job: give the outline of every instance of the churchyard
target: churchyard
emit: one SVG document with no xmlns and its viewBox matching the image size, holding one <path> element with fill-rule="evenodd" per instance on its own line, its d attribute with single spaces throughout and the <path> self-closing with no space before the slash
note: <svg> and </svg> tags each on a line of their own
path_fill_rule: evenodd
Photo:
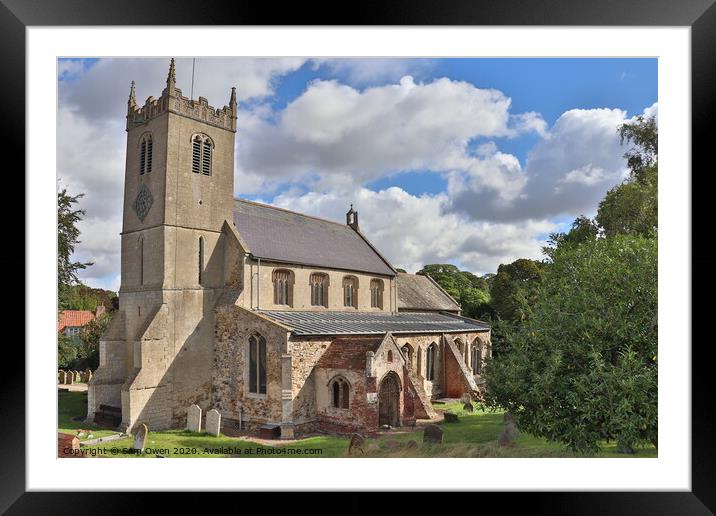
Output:
<svg viewBox="0 0 716 516">
<path fill-rule="evenodd" d="M 442 443 L 423 442 L 424 426 L 394 429 L 360 442 L 349 452 L 351 436 L 318 435 L 293 441 L 267 441 L 251 437 L 230 437 L 222 434 L 212 435 L 203 428 L 201 432 L 182 430 L 153 431 L 149 427 L 146 435 L 131 436 L 90 446 L 80 446 L 84 456 L 145 458 L 166 457 L 351 457 L 469 457 L 473 458 L 490 457 L 602 457 L 627 457 L 648 458 L 657 456 L 657 450 L 651 446 L 637 449 L 634 455 L 617 454 L 615 442 L 601 444 L 601 451 L 595 455 L 578 454 L 569 451 L 562 445 L 518 431 L 515 442 L 503 447 L 497 443 L 504 438 L 504 414 L 500 412 L 488 412 L 475 408 L 472 413 L 466 411 L 462 403 L 435 404 L 435 410 L 453 413 L 458 421 L 441 423 Z M 86 413 L 87 393 L 60 391 L 58 396 L 59 414 L 59 432 L 75 435 L 80 429 L 85 431 L 78 437 L 82 443 L 111 436 L 117 432 L 82 423 L 82 418 Z M 137 445 L 144 449 L 144 453 L 133 453 L 132 449 L 138 440 L 143 441 Z M 213 414 L 207 413 L 209 430 L 216 431 L 212 424 Z"/>
</svg>

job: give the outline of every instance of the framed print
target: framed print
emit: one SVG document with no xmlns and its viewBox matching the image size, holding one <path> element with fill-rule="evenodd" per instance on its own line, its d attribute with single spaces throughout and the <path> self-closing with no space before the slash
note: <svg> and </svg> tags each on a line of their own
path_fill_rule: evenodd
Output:
<svg viewBox="0 0 716 516">
<path fill-rule="evenodd" d="M 2 509 L 19 515 L 70 502 L 88 514 L 124 500 L 121 491 L 524 491 L 538 511 L 709 513 L 716 507 L 713 468 L 713 403 L 705 379 L 705 345 L 693 346 L 692 300 L 692 234 L 708 217 L 691 217 L 693 168 L 714 134 L 711 126 L 715 9 L 710 1 L 590 3 L 451 2 L 441 7 L 402 2 L 372 7 L 349 21 L 289 9 L 268 13 L 239 6 L 199 10 L 189 2 L 121 5 L 3 0 L 0 11 L 6 80 L 2 82 L 11 149 L 23 148 L 27 190 L 26 355 L 2 403 L 13 421 L 3 462 Z"/>
</svg>

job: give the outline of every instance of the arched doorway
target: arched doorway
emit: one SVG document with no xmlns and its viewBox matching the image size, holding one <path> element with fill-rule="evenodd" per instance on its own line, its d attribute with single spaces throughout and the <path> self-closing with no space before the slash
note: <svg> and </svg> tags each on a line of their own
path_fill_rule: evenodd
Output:
<svg viewBox="0 0 716 516">
<path fill-rule="evenodd" d="M 386 425 L 393 427 L 399 426 L 400 422 L 400 405 L 399 401 L 400 391 L 400 383 L 396 373 L 390 372 L 385 376 L 381 382 L 379 392 L 379 426 Z"/>
</svg>

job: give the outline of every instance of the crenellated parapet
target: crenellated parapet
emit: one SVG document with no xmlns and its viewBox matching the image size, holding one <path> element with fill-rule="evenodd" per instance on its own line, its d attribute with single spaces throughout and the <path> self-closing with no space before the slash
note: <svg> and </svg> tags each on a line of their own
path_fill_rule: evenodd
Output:
<svg viewBox="0 0 716 516">
<path fill-rule="evenodd" d="M 183 95 L 181 90 L 176 87 L 175 80 L 174 60 L 172 59 L 166 87 L 159 98 L 149 97 L 143 106 L 137 105 L 134 81 L 132 83 L 128 102 L 127 123 L 127 130 L 140 125 L 166 112 L 170 112 L 228 130 L 236 132 L 237 111 L 236 90 L 232 88 L 230 103 L 220 108 L 215 108 L 209 104 L 207 99 L 200 96 L 196 101 Z"/>
</svg>

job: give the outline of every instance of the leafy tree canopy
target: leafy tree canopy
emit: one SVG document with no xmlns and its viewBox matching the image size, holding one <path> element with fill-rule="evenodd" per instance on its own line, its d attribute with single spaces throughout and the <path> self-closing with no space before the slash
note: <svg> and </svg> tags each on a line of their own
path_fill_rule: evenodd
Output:
<svg viewBox="0 0 716 516">
<path fill-rule="evenodd" d="M 656 442 L 657 428 L 657 240 L 639 236 L 619 235 L 612 238 L 587 241 L 575 246 L 563 246 L 555 250 L 552 263 L 545 273 L 540 293 L 529 318 L 521 325 L 513 326 L 509 337 L 511 351 L 489 361 L 486 368 L 488 387 L 487 402 L 489 406 L 504 408 L 512 412 L 519 427 L 530 433 L 567 444 L 569 448 L 581 451 L 596 451 L 600 440 L 616 440 L 623 450 L 641 443 Z"/>
<path fill-rule="evenodd" d="M 64 188 L 58 194 L 58 288 L 60 308 L 64 309 L 65 297 L 69 288 L 79 282 L 77 275 L 78 271 L 92 265 L 92 262 L 84 262 L 72 261 L 72 256 L 76 244 L 80 243 L 79 237 L 80 233 L 77 224 L 86 212 L 75 207 L 78 201 L 84 194 L 70 196 Z"/>
<path fill-rule="evenodd" d="M 427 274 L 433 279 L 461 305 L 464 315 L 468 317 L 480 317 L 490 312 L 490 301 L 489 286 L 486 279 L 467 271 L 461 271 L 453 264 L 430 264 L 423 267 L 417 274 Z"/>
<path fill-rule="evenodd" d="M 546 265 L 542 262 L 528 259 L 519 259 L 509 264 L 503 264 L 498 267 L 497 273 L 490 281 L 490 292 L 492 300 L 492 304 L 497 316 L 504 320 L 516 322 L 525 320 L 530 316 L 532 306 L 536 302 L 539 292 Z"/>
</svg>

